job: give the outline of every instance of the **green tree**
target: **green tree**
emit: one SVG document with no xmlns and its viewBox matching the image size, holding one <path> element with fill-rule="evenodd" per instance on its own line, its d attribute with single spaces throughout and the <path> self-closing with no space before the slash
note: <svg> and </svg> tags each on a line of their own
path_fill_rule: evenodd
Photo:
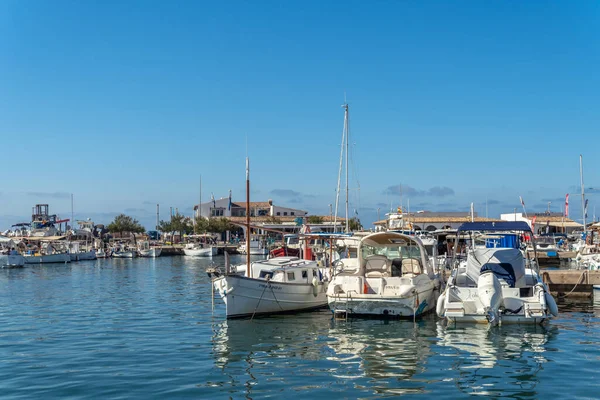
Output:
<svg viewBox="0 0 600 400">
<path fill-rule="evenodd" d="M 363 227 L 358 217 L 353 217 L 348 221 L 349 229 L 352 231 L 358 231 L 363 229 Z"/>
<path fill-rule="evenodd" d="M 181 214 L 176 214 L 172 216 L 170 221 L 160 221 L 159 226 L 160 231 L 170 233 L 179 232 L 181 235 L 193 233 L 194 229 L 193 224 L 191 218 L 185 216 Z"/>
<path fill-rule="evenodd" d="M 123 233 L 125 232 L 133 234 L 137 233 L 141 233 L 145 232 L 145 228 L 140 224 L 138 220 L 124 214 L 118 214 L 115 218 L 108 226 L 107 228 L 109 232 L 114 233 L 118 232 L 122 238 Z M 135 235 L 133 235 L 134 239 L 135 242 Z"/>
<path fill-rule="evenodd" d="M 234 230 L 236 228 L 229 221 L 227 218 L 223 217 L 213 218 L 208 219 L 206 228 L 207 232 L 216 233 L 221 233 Z"/>
<path fill-rule="evenodd" d="M 306 222 L 310 224 L 322 224 L 323 222 L 323 218 L 320 216 L 309 216 L 306 218 Z"/>
<path fill-rule="evenodd" d="M 200 216 L 195 219 L 195 227 L 194 232 L 199 234 L 208 232 L 209 220 L 206 218 Z"/>
</svg>

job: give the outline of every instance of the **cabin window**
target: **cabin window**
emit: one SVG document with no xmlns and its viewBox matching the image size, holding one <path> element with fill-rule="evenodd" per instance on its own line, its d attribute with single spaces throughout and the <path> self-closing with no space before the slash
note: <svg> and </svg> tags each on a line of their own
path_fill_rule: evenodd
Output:
<svg viewBox="0 0 600 400">
<path fill-rule="evenodd" d="M 260 271 L 259 278 L 266 279 L 271 279 L 273 276 L 273 272 L 269 271 Z"/>
<path fill-rule="evenodd" d="M 287 275 L 288 281 L 291 281 L 295 280 L 295 273 L 293 272 L 288 272 Z"/>
<path fill-rule="evenodd" d="M 312 274 L 314 278 L 315 277 L 317 276 L 317 271 L 316 270 L 312 270 Z"/>
<path fill-rule="evenodd" d="M 282 214 L 279 212 L 277 212 L 276 215 L 279 216 Z"/>
<path fill-rule="evenodd" d="M 308 272 L 306 270 L 302 270 L 302 278 L 308 278 Z"/>
</svg>

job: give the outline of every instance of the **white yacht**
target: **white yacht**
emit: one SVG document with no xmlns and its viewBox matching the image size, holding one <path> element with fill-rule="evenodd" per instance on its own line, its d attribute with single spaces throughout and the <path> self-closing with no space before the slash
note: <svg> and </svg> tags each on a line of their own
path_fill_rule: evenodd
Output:
<svg viewBox="0 0 600 400">
<path fill-rule="evenodd" d="M 212 284 L 225 303 L 227 318 L 243 317 L 266 314 L 302 311 L 325 307 L 327 303 L 326 291 L 327 283 L 323 277 L 323 273 L 316 262 L 292 257 L 278 257 L 267 260 L 252 262 L 249 268 L 246 266 L 234 268 L 223 275 L 213 274 Z"/>
<path fill-rule="evenodd" d="M 434 268 L 420 239 L 414 236 L 389 231 L 370 234 L 362 238 L 358 250 L 358 258 L 359 270 L 352 272 L 335 272 L 327 291 L 329 306 L 333 313 L 349 316 L 410 317 L 418 317 L 434 309 L 442 284 L 438 273 Z"/>
<path fill-rule="evenodd" d="M 521 233 L 532 235 L 530 226 L 523 221 L 504 222 L 477 222 L 465 223 L 459 227 L 458 233 L 467 232 L 473 238 L 467 251 L 467 258 L 463 262 L 455 262 L 444 292 L 439 298 L 436 310 L 438 315 L 452 322 L 479 322 L 494 325 L 502 323 L 540 323 L 558 314 L 557 305 L 540 276 L 537 260 L 528 258 L 528 252 L 521 249 L 526 247 L 521 242 Z"/>
</svg>

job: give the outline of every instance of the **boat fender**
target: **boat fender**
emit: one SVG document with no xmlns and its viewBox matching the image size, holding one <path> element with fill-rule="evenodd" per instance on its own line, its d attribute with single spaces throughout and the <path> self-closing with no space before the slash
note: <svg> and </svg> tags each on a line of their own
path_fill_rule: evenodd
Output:
<svg viewBox="0 0 600 400">
<path fill-rule="evenodd" d="M 223 291 L 223 295 L 224 297 L 229 295 L 230 294 L 234 291 L 234 287 L 229 287 L 228 289 Z"/>
<path fill-rule="evenodd" d="M 316 288 L 318 285 L 318 281 L 316 277 L 313 277 L 312 281 L 312 285 Z"/>
<path fill-rule="evenodd" d="M 546 304 L 551 314 L 556 317 L 558 316 L 558 308 L 556 303 L 553 297 L 549 292 L 545 291 L 544 293 L 546 302 Z"/>
<path fill-rule="evenodd" d="M 436 312 L 439 318 L 440 317 L 444 317 L 445 300 L 445 296 L 446 292 L 444 291 L 438 298 L 436 306 Z"/>
</svg>

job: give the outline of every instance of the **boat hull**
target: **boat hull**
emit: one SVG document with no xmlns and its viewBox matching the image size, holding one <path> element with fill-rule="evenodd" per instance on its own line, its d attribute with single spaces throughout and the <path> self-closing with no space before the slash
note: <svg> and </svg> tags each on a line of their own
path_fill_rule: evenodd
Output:
<svg viewBox="0 0 600 400">
<path fill-rule="evenodd" d="M 155 258 L 160 256 L 162 251 L 162 249 L 160 248 L 151 248 L 153 249 L 139 250 L 139 253 L 140 257 L 148 257 Z"/>
<path fill-rule="evenodd" d="M 45 255 L 35 256 L 24 256 L 25 264 L 31 264 L 52 263 L 70 263 L 71 259 L 70 254 L 64 253 L 58 254 Z"/>
<path fill-rule="evenodd" d="M 213 286 L 226 304 L 226 318 L 236 318 L 260 315 L 304 311 L 327 307 L 327 299 L 326 295 L 327 283 L 320 282 L 315 285 L 307 283 L 297 284 L 299 283 L 276 282 L 234 275 L 227 275 L 213 280 Z"/>
<path fill-rule="evenodd" d="M 16 268 L 23 267 L 25 264 L 25 260 L 23 256 L 19 254 L 15 255 L 6 255 L 0 256 L 0 267 L 7 268 Z"/>
<path fill-rule="evenodd" d="M 70 253 L 71 262 L 72 261 L 77 261 L 94 260 L 97 258 L 96 253 L 95 251 L 86 251 L 88 252 Z"/>
<path fill-rule="evenodd" d="M 215 247 L 208 247 L 210 248 L 194 249 L 183 249 L 185 256 L 202 257 L 209 257 L 216 256 L 218 253 L 218 249 Z"/>
<path fill-rule="evenodd" d="M 338 296 L 328 296 L 329 307 L 334 314 L 359 317 L 364 316 L 388 318 L 410 318 L 422 316 L 434 310 L 436 305 L 438 291 L 432 288 L 422 292 L 417 295 L 411 295 L 406 297 L 390 296 L 382 296 L 375 294 L 353 294 L 349 297 L 342 293 Z"/>
<path fill-rule="evenodd" d="M 136 256 L 136 252 L 132 251 L 121 251 L 119 252 L 115 251 L 114 253 L 113 251 L 112 257 L 117 258 L 135 258 Z"/>
</svg>

